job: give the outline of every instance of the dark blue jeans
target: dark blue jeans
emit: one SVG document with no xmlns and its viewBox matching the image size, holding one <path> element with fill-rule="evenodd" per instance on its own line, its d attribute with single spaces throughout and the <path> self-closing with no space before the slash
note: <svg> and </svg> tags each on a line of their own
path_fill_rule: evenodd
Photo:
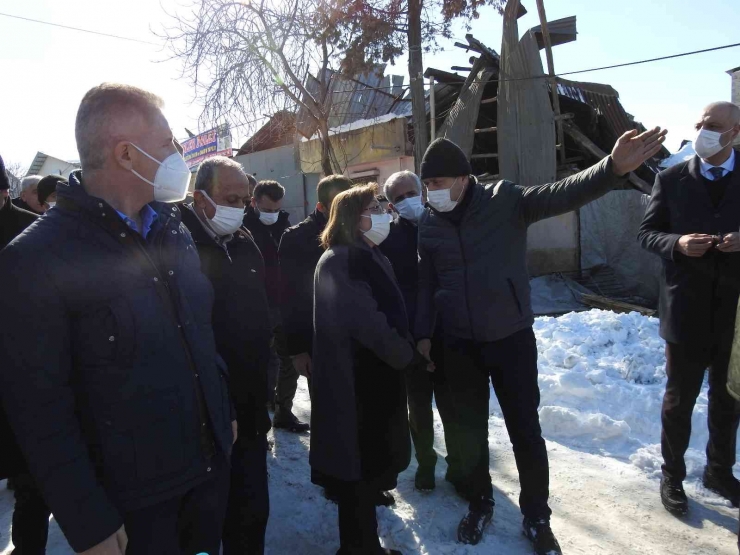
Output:
<svg viewBox="0 0 740 555">
<path fill-rule="evenodd" d="M 249 438 L 239 437 L 232 452 L 231 483 L 228 500 L 228 505 L 223 537 L 223 555 L 262 555 L 264 551 L 266 528 L 269 516 L 269 502 L 268 479 L 266 460 L 267 452 L 266 434 L 260 434 L 255 437 Z"/>
<path fill-rule="evenodd" d="M 549 467 L 545 442 L 541 435 L 538 411 L 540 396 L 538 384 L 537 352 L 536 341 L 532 328 L 527 328 L 501 340 L 492 342 L 479 342 L 451 337 L 445 337 L 445 370 L 460 428 L 459 440 L 464 493 L 473 503 L 481 498 L 492 499 L 492 484 L 489 467 L 488 426 L 489 414 L 490 382 L 498 399 L 512 444 L 521 484 L 520 505 L 523 515 L 531 519 L 549 518 L 551 511 L 548 505 L 549 491 Z"/>
</svg>

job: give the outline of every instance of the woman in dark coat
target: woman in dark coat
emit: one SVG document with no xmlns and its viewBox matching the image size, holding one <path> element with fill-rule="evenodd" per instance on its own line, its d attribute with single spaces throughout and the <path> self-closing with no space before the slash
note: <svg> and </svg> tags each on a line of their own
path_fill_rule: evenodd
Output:
<svg viewBox="0 0 740 555">
<path fill-rule="evenodd" d="M 410 339 L 404 302 L 390 263 L 376 247 L 388 234 L 391 218 L 383 212 L 375 197 L 375 186 L 354 187 L 337 195 L 332 205 L 330 219 L 321 238 L 325 251 L 315 271 L 314 316 L 315 321 L 312 414 L 312 430 L 310 460 L 313 482 L 337 492 L 339 510 L 340 549 L 337 555 L 376 555 L 400 552 L 381 549 L 378 536 L 374 501 L 379 491 L 395 488 L 398 473 L 406 469 L 410 461 L 410 446 L 405 387 L 402 371 L 420 359 Z"/>
</svg>

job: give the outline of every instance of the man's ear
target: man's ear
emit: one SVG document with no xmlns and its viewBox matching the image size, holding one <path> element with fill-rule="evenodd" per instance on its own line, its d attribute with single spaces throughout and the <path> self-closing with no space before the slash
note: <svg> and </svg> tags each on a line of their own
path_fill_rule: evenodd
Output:
<svg viewBox="0 0 740 555">
<path fill-rule="evenodd" d="M 251 206 L 254 208 L 258 207 L 257 206 L 256 198 L 253 196 L 251 199 Z"/>
<path fill-rule="evenodd" d="M 117 164 L 125 170 L 130 171 L 133 169 L 133 164 L 131 155 L 131 151 L 133 150 L 131 143 L 121 141 L 114 146 L 113 152 L 113 156 Z"/>
<path fill-rule="evenodd" d="M 393 212 L 400 214 L 393 203 L 389 202 L 388 207 L 392 213 Z"/>
</svg>

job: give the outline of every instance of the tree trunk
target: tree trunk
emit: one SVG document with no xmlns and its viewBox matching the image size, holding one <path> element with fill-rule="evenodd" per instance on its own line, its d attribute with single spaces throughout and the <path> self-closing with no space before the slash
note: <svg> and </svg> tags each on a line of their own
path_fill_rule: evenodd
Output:
<svg viewBox="0 0 740 555">
<path fill-rule="evenodd" d="M 425 102 L 422 51 L 421 46 L 421 11 L 423 0 L 409 0 L 408 5 L 409 12 L 408 19 L 408 35 L 409 57 L 408 67 L 409 71 L 414 135 L 414 147 L 415 169 L 418 175 L 423 156 L 427 148 L 429 140 Z"/>
<path fill-rule="evenodd" d="M 321 169 L 325 176 L 333 175 L 334 171 L 331 159 L 332 157 L 330 138 L 328 124 L 326 121 L 321 121 L 319 125 L 319 138 L 321 145 Z"/>
</svg>

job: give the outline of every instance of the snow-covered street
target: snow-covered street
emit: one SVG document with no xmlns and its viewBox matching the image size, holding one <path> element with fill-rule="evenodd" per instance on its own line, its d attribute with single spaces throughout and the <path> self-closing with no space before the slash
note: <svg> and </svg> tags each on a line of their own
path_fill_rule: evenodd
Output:
<svg viewBox="0 0 740 555">
<path fill-rule="evenodd" d="M 665 379 L 663 345 L 658 336 L 658 321 L 635 314 L 628 315 L 594 311 L 553 318 L 539 318 L 535 325 L 540 357 L 541 419 L 550 457 L 553 528 L 566 554 L 737 554 L 738 511 L 700 486 L 706 445 L 706 385 L 694 411 L 691 448 L 687 458 L 689 477 L 685 486 L 690 499 L 690 514 L 684 521 L 673 517 L 662 508 L 658 494 L 660 467 L 660 407 Z M 531 553 L 531 547 L 521 534 L 516 466 L 498 405 L 493 394 L 490 407 L 490 440 L 491 468 L 497 504 L 495 518 L 480 545 L 473 547 L 456 544 L 456 527 L 467 506 L 444 480 L 446 465 L 441 457 L 437 469 L 437 490 L 424 494 L 414 491 L 413 481 L 416 462 L 399 478 L 396 507 L 379 509 L 380 533 L 386 547 L 395 547 L 407 554 L 480 554 L 514 555 Z M 278 431 L 269 461 L 271 496 L 271 514 L 267 540 L 269 555 L 333 554 L 338 549 L 337 508 L 323 498 L 321 491 L 310 483 L 308 460 L 309 438 Z M 0 486 L 0 554 L 9 553 L 12 493 Z M 53 525 L 47 553 L 54 555 L 72 554 L 58 528 Z M 299 418 L 310 418 L 310 405 L 303 378 L 294 409 Z M 435 424 L 439 453 L 445 453 L 441 425 L 437 417 Z"/>
</svg>

